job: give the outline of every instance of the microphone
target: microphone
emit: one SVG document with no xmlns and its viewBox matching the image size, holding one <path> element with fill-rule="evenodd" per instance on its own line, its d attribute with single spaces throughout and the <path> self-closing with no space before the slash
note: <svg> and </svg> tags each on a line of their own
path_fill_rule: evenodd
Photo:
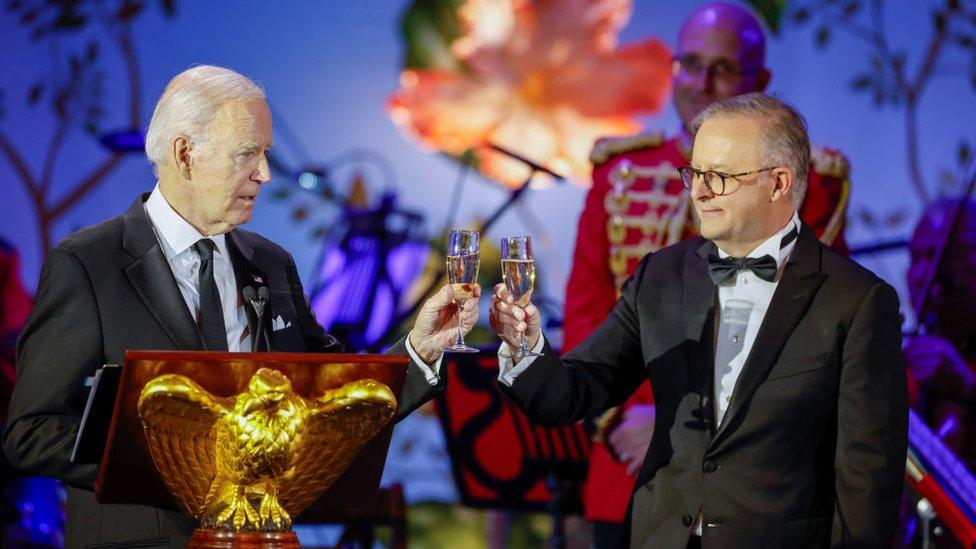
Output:
<svg viewBox="0 0 976 549">
<path fill-rule="evenodd" d="M 265 340 L 266 350 L 270 352 L 270 342 L 267 334 L 263 331 L 264 315 L 264 308 L 269 298 L 269 289 L 265 286 L 260 286 L 256 292 L 252 286 L 247 286 L 242 289 L 242 294 L 244 298 L 253 308 L 257 318 L 257 324 L 255 333 L 252 339 L 252 352 L 257 352 L 259 344 L 260 338 L 263 334 Z"/>
</svg>

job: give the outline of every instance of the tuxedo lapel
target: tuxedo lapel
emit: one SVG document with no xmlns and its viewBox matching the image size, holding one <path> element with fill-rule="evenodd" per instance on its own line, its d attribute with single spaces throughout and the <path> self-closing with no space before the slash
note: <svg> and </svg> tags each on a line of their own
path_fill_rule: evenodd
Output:
<svg viewBox="0 0 976 549">
<path fill-rule="evenodd" d="M 714 367 L 713 325 L 715 316 L 716 288 L 708 273 L 707 256 L 716 248 L 712 242 L 702 239 L 702 244 L 696 249 L 686 255 L 683 275 L 682 305 L 681 314 L 684 324 L 686 340 L 693 343 L 687 346 L 685 356 L 687 363 L 686 368 L 690 388 L 699 395 L 699 406 L 693 413 L 702 430 L 712 432 L 714 426 L 712 400 L 712 379 Z"/>
<path fill-rule="evenodd" d="M 706 322 L 710 316 L 715 303 L 715 294 L 716 288 L 708 273 L 707 255 L 716 248 L 713 242 L 702 239 L 702 244 L 693 252 L 688 253 L 685 259 L 681 315 L 684 321 L 686 337 L 693 340 L 699 340 L 706 331 Z"/>
<path fill-rule="evenodd" d="M 811 230 L 804 226 L 773 296 L 748 357 L 736 382 L 727 412 L 711 444 L 712 449 L 728 434 L 740 414 L 744 413 L 744 407 L 775 362 L 790 335 L 806 312 L 809 303 L 827 276 L 820 269 L 820 244 Z"/>
<path fill-rule="evenodd" d="M 148 198 L 148 194 L 144 194 L 127 210 L 123 217 L 122 246 L 124 251 L 134 259 L 125 269 L 126 274 L 141 300 L 157 320 L 179 350 L 196 350 L 203 349 L 201 337 L 179 289 L 171 269 L 162 251 L 142 203 Z"/>
<path fill-rule="evenodd" d="M 262 286 L 270 286 L 265 272 L 255 264 L 255 258 L 256 250 L 246 242 L 239 232 L 235 230 L 227 234 L 226 240 L 234 269 L 238 295 L 242 296 L 243 287 L 251 286 L 256 290 Z M 262 330 L 263 334 L 257 334 L 257 315 L 251 303 L 244 303 L 249 325 L 249 332 L 252 336 L 252 342 L 257 340 L 256 350 L 260 350 L 267 346 L 266 341 L 270 341 L 270 324 L 273 317 L 271 309 L 271 299 L 265 305 L 263 313 L 264 319 Z M 264 351 L 271 351 L 265 348 Z"/>
</svg>

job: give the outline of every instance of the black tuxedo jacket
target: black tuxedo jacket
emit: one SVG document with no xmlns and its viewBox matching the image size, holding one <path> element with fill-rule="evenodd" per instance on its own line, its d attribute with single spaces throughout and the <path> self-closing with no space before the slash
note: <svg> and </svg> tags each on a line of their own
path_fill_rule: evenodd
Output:
<svg viewBox="0 0 976 549">
<path fill-rule="evenodd" d="M 137 200 L 123 215 L 74 233 L 51 252 L 43 267 L 34 309 L 19 339 L 17 363 L 18 379 L 11 400 L 9 422 L 3 437 L 4 450 L 14 466 L 33 474 L 57 478 L 69 485 L 66 547 L 184 547 L 194 525 L 190 519 L 175 511 L 132 505 L 101 505 L 96 502 L 92 491 L 98 465 L 70 463 L 69 458 L 87 396 L 83 381 L 104 363 L 121 364 L 126 350 L 203 350 L 202 340 L 142 205 L 148 194 Z M 226 235 L 238 287 L 266 285 L 270 291 L 263 331 L 270 337 L 271 351 L 340 352 L 343 346 L 319 326 L 310 310 L 291 255 L 270 241 L 248 231 L 235 230 Z M 447 386 L 443 371 L 439 385 L 431 386 L 415 363 L 410 365 L 397 416 L 402 417 Z M 287 327 L 273 331 L 271 319 L 280 316 Z M 256 315 L 250 310 L 249 321 L 252 335 L 256 333 Z M 390 352 L 407 354 L 402 339 Z"/>
<path fill-rule="evenodd" d="M 561 360 L 549 348 L 505 391 L 535 420 L 548 425 L 573 422 L 623 402 L 644 379 L 650 379 L 657 407 L 655 432 L 631 502 L 631 546 L 655 549 L 685 548 L 696 517 L 701 513 L 704 546 L 721 548 L 796 547 L 890 547 L 902 488 L 907 442 L 906 375 L 902 356 L 898 297 L 892 288 L 867 270 L 820 244 L 808 229 L 803 228 L 736 385 L 722 424 L 715 426 L 712 389 L 717 291 L 708 274 L 706 257 L 715 245 L 701 238 L 679 243 L 644 258 L 609 317 L 587 340 Z"/>
</svg>

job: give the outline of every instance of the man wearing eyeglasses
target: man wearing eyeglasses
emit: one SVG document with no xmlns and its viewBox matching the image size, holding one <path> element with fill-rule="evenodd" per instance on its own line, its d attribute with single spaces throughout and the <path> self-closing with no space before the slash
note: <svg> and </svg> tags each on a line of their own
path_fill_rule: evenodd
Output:
<svg viewBox="0 0 976 549">
<path fill-rule="evenodd" d="M 560 358 L 546 342 L 535 305 L 517 306 L 504 285 L 495 286 L 489 322 L 503 342 L 499 351 L 500 383 L 505 393 L 538 425 L 569 424 L 624 401 L 644 379 L 651 382 L 658 411 L 654 433 L 631 500 L 629 546 L 650 549 L 710 548 L 887 547 L 891 545 L 902 488 L 907 444 L 907 397 L 898 296 L 892 287 L 869 271 L 821 243 L 797 213 L 806 191 L 810 149 L 805 122 L 791 106 L 758 92 L 739 96 L 708 106 L 691 126 L 697 130 L 689 166 L 681 171 L 699 221 L 700 236 L 646 255 L 623 287 L 611 314 L 576 348 Z M 523 337 L 536 356 L 510 356 Z"/>
<path fill-rule="evenodd" d="M 749 10 L 734 4 L 710 3 L 695 10 L 681 26 L 672 66 L 673 103 L 682 123 L 678 134 L 668 140 L 658 133 L 600 140 L 591 153 L 593 185 L 580 218 L 572 270 L 566 289 L 563 351 L 572 350 L 609 314 L 623 282 L 633 274 L 641 256 L 695 235 L 697 230 L 689 198 L 676 169 L 688 163 L 693 135 L 690 122 L 711 103 L 738 95 L 765 90 L 772 76 L 765 66 L 765 39 L 762 27 Z M 598 548 L 614 547 L 634 483 L 651 438 L 655 414 L 651 389 L 645 382 L 625 405 L 606 413 L 597 421 L 597 439 L 590 457 L 589 478 L 583 489 L 586 517 L 594 523 L 594 542 Z M 847 254 L 842 231 L 847 200 L 847 161 L 838 153 L 813 146 L 807 196 L 800 209 L 800 218 L 824 242 Z"/>
</svg>

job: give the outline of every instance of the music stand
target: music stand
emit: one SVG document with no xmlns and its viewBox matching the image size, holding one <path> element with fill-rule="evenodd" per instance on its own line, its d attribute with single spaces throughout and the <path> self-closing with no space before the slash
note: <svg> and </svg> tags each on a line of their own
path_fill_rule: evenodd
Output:
<svg viewBox="0 0 976 549">
<path fill-rule="evenodd" d="M 563 516 L 582 512 L 580 486 L 586 477 L 588 458 L 591 444 L 582 424 L 555 428 L 536 426 L 503 395 L 497 385 L 498 359 L 494 351 L 483 351 L 476 354 L 447 354 L 441 367 L 447 369 L 450 382 L 447 389 L 436 400 L 438 415 L 445 434 L 453 475 L 464 505 L 477 508 L 545 512 L 549 513 L 553 522 L 552 547 L 565 547 Z"/>
</svg>

